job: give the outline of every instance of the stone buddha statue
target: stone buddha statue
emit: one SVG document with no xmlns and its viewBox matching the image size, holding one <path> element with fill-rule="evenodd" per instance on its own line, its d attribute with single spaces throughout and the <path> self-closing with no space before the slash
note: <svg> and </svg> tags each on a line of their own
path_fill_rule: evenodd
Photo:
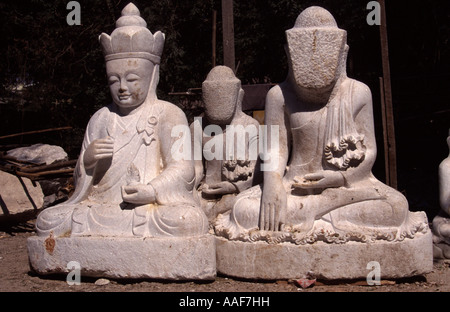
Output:
<svg viewBox="0 0 450 312">
<path fill-rule="evenodd" d="M 434 253 L 434 257 L 440 259 L 450 259 L 450 155 L 439 164 L 439 189 L 441 210 L 433 220 L 433 233 Z M 450 150 L 450 130 L 447 139 L 447 143 Z"/>
<path fill-rule="evenodd" d="M 190 128 L 194 131 L 193 137 L 199 142 L 195 143 L 202 148 L 204 157 L 201 161 L 197 160 L 196 165 L 197 179 L 200 183 L 198 196 L 202 206 L 210 222 L 214 220 L 217 215 L 230 209 L 230 205 L 234 200 L 236 195 L 258 183 L 259 173 L 257 166 L 259 127 L 259 122 L 242 111 L 242 103 L 245 91 L 241 88 L 241 82 L 230 68 L 225 66 L 216 66 L 208 74 L 202 85 L 203 100 L 205 104 L 205 119 L 200 125 L 200 119 L 196 119 Z"/>
<path fill-rule="evenodd" d="M 427 219 L 423 212 L 409 212 L 407 200 L 401 193 L 377 180 L 371 171 L 376 158 L 376 145 L 372 107 L 371 90 L 364 84 L 348 77 L 346 73 L 346 60 L 349 47 L 346 42 L 346 31 L 338 28 L 335 20 L 329 12 L 319 7 L 310 7 L 299 15 L 293 28 L 286 31 L 289 71 L 285 81 L 271 89 L 266 97 L 265 122 L 269 132 L 276 128 L 279 132 L 278 142 L 268 144 L 279 148 L 268 148 L 265 159 L 279 159 L 274 170 L 265 171 L 263 184 L 246 190 L 237 196 L 230 213 L 220 215 L 215 224 L 216 234 L 232 240 L 249 241 L 290 242 L 298 244 L 312 243 L 316 241 L 334 242 L 387 240 L 391 241 L 414 237 L 415 232 L 427 230 Z"/>
<path fill-rule="evenodd" d="M 186 159 L 174 159 L 171 154 L 172 145 L 177 138 L 171 137 L 171 129 L 175 126 L 188 126 L 186 117 L 182 110 L 170 103 L 157 99 L 156 90 L 159 79 L 159 66 L 165 38 L 164 34 L 159 31 L 153 34 L 149 30 L 137 7 L 130 3 L 122 10 L 122 16 L 116 21 L 116 28 L 110 36 L 102 32 L 99 38 L 105 56 L 107 76 L 113 103 L 101 109 L 94 114 L 88 123 L 81 151 L 74 174 L 75 191 L 72 197 L 66 202 L 44 210 L 38 217 L 36 225 L 38 236 L 106 236 L 139 237 L 193 236 L 207 234 L 208 224 L 206 216 L 194 199 L 192 191 L 194 186 L 194 161 Z"/>
</svg>

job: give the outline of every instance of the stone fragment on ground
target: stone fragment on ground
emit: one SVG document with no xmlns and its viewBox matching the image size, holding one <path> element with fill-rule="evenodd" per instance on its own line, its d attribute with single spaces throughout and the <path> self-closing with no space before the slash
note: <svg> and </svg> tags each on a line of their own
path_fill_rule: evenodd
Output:
<svg viewBox="0 0 450 312">
<path fill-rule="evenodd" d="M 48 165 L 53 163 L 56 161 L 67 160 L 68 156 L 64 149 L 58 146 L 38 143 L 28 147 L 22 147 L 10 150 L 7 153 L 7 155 L 15 158 L 21 161 L 24 161 L 36 164 L 44 164 Z"/>
</svg>

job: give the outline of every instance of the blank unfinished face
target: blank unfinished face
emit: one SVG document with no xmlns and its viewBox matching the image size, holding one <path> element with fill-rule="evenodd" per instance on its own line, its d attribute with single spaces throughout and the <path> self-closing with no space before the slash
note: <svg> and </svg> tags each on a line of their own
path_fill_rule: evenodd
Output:
<svg viewBox="0 0 450 312">
<path fill-rule="evenodd" d="M 346 32 L 340 29 L 328 27 L 314 27 L 312 28 L 294 28 L 286 31 L 288 47 L 288 58 L 296 83 L 300 86 L 310 89 L 320 89 L 330 86 L 335 83 L 340 73 L 341 66 L 346 66 L 340 62 L 345 59 L 343 54 L 346 53 Z"/>
<path fill-rule="evenodd" d="M 111 95 L 115 104 L 123 108 L 136 108 L 144 102 L 147 96 L 152 76 L 154 65 L 149 60 L 138 58 L 130 58 L 126 59 L 117 59 L 106 62 L 106 69 Z"/>
<path fill-rule="evenodd" d="M 238 99 L 240 87 L 240 81 L 236 78 L 235 80 L 213 81 L 204 81 L 202 87 L 203 98 L 205 105 L 205 114 L 210 121 L 221 124 L 224 122 L 228 122 L 233 118 Z"/>
</svg>

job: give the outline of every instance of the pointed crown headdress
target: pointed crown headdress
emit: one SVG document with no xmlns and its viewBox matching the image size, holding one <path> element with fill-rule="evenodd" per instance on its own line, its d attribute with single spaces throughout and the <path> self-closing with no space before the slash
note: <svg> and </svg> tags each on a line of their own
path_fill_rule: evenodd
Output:
<svg viewBox="0 0 450 312">
<path fill-rule="evenodd" d="M 142 58 L 147 59 L 155 64 L 159 64 L 164 44 L 165 36 L 162 32 L 158 31 L 154 34 L 150 32 L 145 21 L 140 15 L 138 8 L 133 3 L 129 3 L 121 12 L 121 16 L 116 22 L 116 29 L 112 32 L 110 36 L 104 33 L 99 36 L 99 40 L 103 49 L 104 55 L 106 61 L 124 58 Z"/>
</svg>

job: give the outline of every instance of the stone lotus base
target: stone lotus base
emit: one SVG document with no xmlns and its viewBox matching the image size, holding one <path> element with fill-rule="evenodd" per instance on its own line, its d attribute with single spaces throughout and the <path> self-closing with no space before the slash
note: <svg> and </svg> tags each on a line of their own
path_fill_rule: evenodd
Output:
<svg viewBox="0 0 450 312">
<path fill-rule="evenodd" d="M 57 238 L 33 237 L 29 238 L 27 243 L 30 266 L 38 274 L 68 273 L 72 270 L 67 270 L 67 264 L 71 261 L 77 261 L 81 268 L 81 278 L 85 276 L 128 279 L 141 278 L 176 280 L 213 280 L 216 276 L 215 241 L 211 234 L 198 237 L 144 238 L 83 237 L 65 237 Z"/>
<path fill-rule="evenodd" d="M 347 279 L 365 279 L 369 273 L 373 271 L 373 267 L 367 268 L 368 262 L 377 261 L 380 265 L 381 279 L 393 279 L 421 275 L 430 272 L 433 268 L 433 254 L 432 235 L 430 230 L 424 234 L 418 232 L 414 239 L 406 239 L 399 242 L 377 241 L 373 243 L 348 242 L 344 244 L 333 244 L 322 242 L 306 245 L 296 245 L 291 243 L 269 244 L 263 241 L 251 242 L 231 241 L 221 237 L 216 237 L 217 270 L 221 273 L 233 277 L 269 280 L 304 278 L 312 271 L 316 278 L 324 280 Z"/>
</svg>

